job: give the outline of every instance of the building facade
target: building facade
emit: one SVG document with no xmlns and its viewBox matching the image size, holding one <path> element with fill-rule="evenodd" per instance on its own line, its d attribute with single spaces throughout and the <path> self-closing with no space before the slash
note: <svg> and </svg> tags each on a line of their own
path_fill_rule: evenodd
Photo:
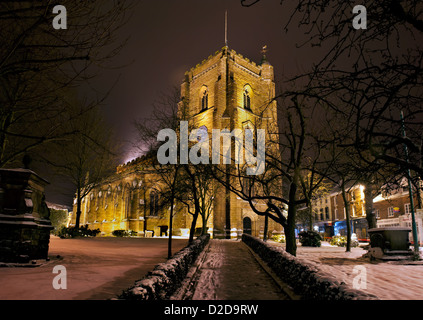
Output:
<svg viewBox="0 0 423 320">
<path fill-rule="evenodd" d="M 373 208 L 376 218 L 377 228 L 399 226 L 412 228 L 411 207 L 407 179 L 402 179 L 399 185 L 394 187 L 390 186 L 383 186 L 380 193 L 373 199 Z M 339 187 L 335 187 L 330 193 L 318 198 L 313 201 L 313 229 L 321 233 L 325 238 L 329 238 L 335 235 L 346 235 L 346 215 L 345 202 Z M 368 241 L 369 237 L 368 232 L 368 226 L 365 209 L 364 186 L 359 184 L 347 188 L 347 199 L 350 215 L 350 220 L 352 233 L 355 233 L 359 241 Z M 423 210 L 419 209 L 419 197 L 422 198 L 422 195 L 417 194 L 417 190 L 413 187 L 413 200 L 416 224 L 419 242 L 423 241 Z M 299 231 L 308 228 L 300 223 L 297 227 Z M 410 240 L 413 238 L 410 232 Z"/>
<path fill-rule="evenodd" d="M 266 141 L 276 132 L 277 122 L 276 102 L 272 100 L 275 95 L 274 70 L 264 56 L 258 65 L 226 46 L 185 73 L 185 77 L 181 86 L 181 100 L 179 104 L 179 117 L 189 122 L 189 128 L 204 129 L 211 136 L 214 129 L 231 132 L 236 129 L 247 130 L 265 129 L 266 133 Z M 94 188 L 84 200 L 82 207 L 81 224 L 94 229 L 99 228 L 104 235 L 109 235 L 115 230 L 130 230 L 139 235 L 162 235 L 169 226 L 169 208 L 163 208 L 158 205 L 159 201 L 160 187 L 157 183 L 157 178 L 145 158 L 140 158 L 118 167 L 116 173 Z M 238 197 L 227 188 L 221 185 L 213 199 L 212 212 L 207 223 L 208 231 L 216 238 L 238 237 L 244 232 L 258 237 L 263 236 L 264 226 L 264 219 L 253 212 L 248 202 Z M 173 224 L 174 235 L 187 235 L 193 218 L 181 203 L 176 203 Z M 269 233 L 281 233 L 282 227 L 269 219 Z M 71 224 L 75 222 L 75 208 Z M 196 226 L 201 227 L 203 222 L 198 221 Z M 223 158 L 221 163 L 216 165 L 223 165 Z"/>
</svg>

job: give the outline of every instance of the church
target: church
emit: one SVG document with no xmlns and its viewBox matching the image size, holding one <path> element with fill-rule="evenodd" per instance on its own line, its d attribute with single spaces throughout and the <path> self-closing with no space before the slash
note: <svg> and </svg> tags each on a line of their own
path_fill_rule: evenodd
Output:
<svg viewBox="0 0 423 320">
<path fill-rule="evenodd" d="M 266 140 L 277 130 L 277 102 L 272 100 L 275 95 L 274 68 L 267 60 L 264 48 L 262 60 L 257 64 L 226 46 L 225 46 L 186 72 L 181 87 L 181 99 L 178 107 L 184 110 L 184 117 L 192 127 L 206 129 L 210 135 L 213 129 L 233 131 L 235 129 L 266 129 Z M 102 235 L 109 236 L 115 230 L 130 231 L 132 235 L 149 237 L 166 235 L 168 231 L 170 210 L 159 205 L 160 191 L 154 171 L 146 159 L 142 157 L 119 166 L 114 174 L 95 187 L 83 200 L 81 210 L 80 225 L 87 225 L 91 229 L 100 229 Z M 215 238 L 238 238 L 243 232 L 258 237 L 263 237 L 265 218 L 255 214 L 248 203 L 221 185 L 213 199 L 211 214 L 207 222 L 208 232 Z M 173 235 L 188 236 L 192 218 L 182 203 L 176 203 L 172 225 Z M 268 236 L 282 232 L 282 226 L 269 219 Z M 76 216 L 76 207 L 75 205 L 70 225 L 75 224 Z M 197 227 L 202 227 L 202 221 L 198 218 Z"/>
</svg>

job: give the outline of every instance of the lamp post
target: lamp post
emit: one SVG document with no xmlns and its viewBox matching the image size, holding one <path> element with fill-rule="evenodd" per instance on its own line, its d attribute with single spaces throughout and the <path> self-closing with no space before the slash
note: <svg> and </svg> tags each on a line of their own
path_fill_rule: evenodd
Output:
<svg viewBox="0 0 423 320">
<path fill-rule="evenodd" d="M 412 221 L 412 228 L 414 245 L 414 249 L 415 257 L 419 257 L 419 246 L 417 232 L 415 217 L 414 210 L 414 205 L 412 189 L 411 178 L 410 170 L 411 169 L 407 168 L 408 187 L 409 191 L 410 205 Z M 401 110 L 401 121 L 402 127 L 403 137 L 406 138 L 406 134 L 405 129 L 403 112 Z M 408 164 L 409 160 L 408 153 L 408 149 L 405 143 L 404 144 L 404 150 L 406 158 L 406 161 Z"/>
</svg>

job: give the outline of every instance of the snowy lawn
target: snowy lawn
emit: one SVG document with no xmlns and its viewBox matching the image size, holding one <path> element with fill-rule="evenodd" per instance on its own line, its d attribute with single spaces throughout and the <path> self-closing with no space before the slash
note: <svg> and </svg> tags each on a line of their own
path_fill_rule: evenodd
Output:
<svg viewBox="0 0 423 320">
<path fill-rule="evenodd" d="M 353 267 L 360 266 L 364 266 L 365 274 L 367 279 L 366 284 L 367 288 L 361 290 L 375 295 L 384 300 L 423 300 L 423 264 L 413 264 L 413 262 L 371 262 L 369 258 L 362 257 L 367 251 L 359 247 L 351 249 L 351 252 L 345 252 L 345 248 L 332 246 L 326 242 L 322 242 L 322 246 L 318 248 L 297 246 L 297 257 L 308 263 L 314 264 L 321 270 L 334 276 L 341 281 L 343 281 L 352 287 L 354 279 L 359 273 Z M 268 244 L 279 246 L 284 246 L 284 244 L 280 244 L 269 240 Z"/>
</svg>

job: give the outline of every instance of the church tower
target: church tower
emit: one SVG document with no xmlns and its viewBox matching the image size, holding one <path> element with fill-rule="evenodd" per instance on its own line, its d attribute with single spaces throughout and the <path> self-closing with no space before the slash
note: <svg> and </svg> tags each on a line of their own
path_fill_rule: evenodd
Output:
<svg viewBox="0 0 423 320">
<path fill-rule="evenodd" d="M 181 86 L 181 93 L 180 112 L 184 113 L 183 118 L 188 120 L 190 128 L 206 128 L 210 138 L 213 129 L 227 129 L 231 132 L 235 129 L 266 129 L 266 141 L 271 131 L 275 132 L 277 125 L 277 118 L 276 101 L 272 100 L 275 96 L 274 70 L 266 58 L 266 47 L 264 47 L 262 61 L 257 64 L 226 46 L 185 73 L 185 78 Z M 228 190 L 222 187 L 215 199 L 213 205 L 213 236 L 217 238 L 227 238 L 244 232 L 259 236 L 263 223 L 257 215 L 253 213 L 247 202 L 242 200 Z"/>
</svg>

